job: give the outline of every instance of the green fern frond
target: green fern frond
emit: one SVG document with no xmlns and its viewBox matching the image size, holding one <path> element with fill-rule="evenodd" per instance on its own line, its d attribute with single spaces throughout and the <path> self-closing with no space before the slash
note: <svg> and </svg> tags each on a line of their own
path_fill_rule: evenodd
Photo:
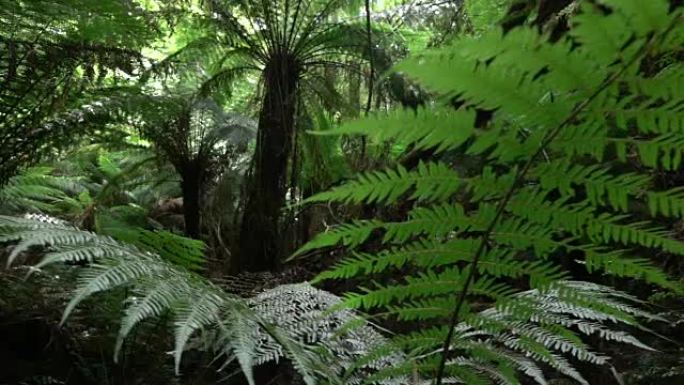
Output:
<svg viewBox="0 0 684 385">
<path fill-rule="evenodd" d="M 668 217 L 680 218 L 684 216 L 684 187 L 677 187 L 667 191 L 648 191 L 647 196 L 649 209 L 652 216 L 655 216 L 659 214 Z"/>
<path fill-rule="evenodd" d="M 624 254 L 624 252 L 616 251 L 605 253 L 593 252 L 589 251 L 585 253 L 585 265 L 590 272 L 601 270 L 608 274 L 619 277 L 623 277 L 641 279 L 645 281 L 682 294 L 684 290 L 679 283 L 670 279 L 670 277 L 648 259 L 631 257 Z"/>
<path fill-rule="evenodd" d="M 18 175 L 10 178 L 6 184 L 0 188 L 0 207 L 4 207 L 8 210 L 15 213 L 26 212 L 38 212 L 53 213 L 59 211 L 64 204 L 71 202 L 67 193 L 69 191 L 79 192 L 82 189 L 75 178 L 56 176 L 52 175 L 53 169 L 48 167 L 34 167 L 25 170 Z"/>
<path fill-rule="evenodd" d="M 397 269 L 409 264 L 414 264 L 420 266 L 431 266 L 444 265 L 458 261 L 466 261 L 470 259 L 477 245 L 473 241 L 463 240 L 456 240 L 446 243 L 431 241 L 420 241 L 384 251 L 378 254 L 355 253 L 355 255 L 338 263 L 333 269 L 324 272 L 315 278 L 314 283 L 327 279 L 341 279 L 350 278 L 361 275 L 366 275 L 384 271 L 391 267 Z"/>
<path fill-rule="evenodd" d="M 575 186 L 580 187 L 581 191 L 585 192 L 589 201 L 594 205 L 600 205 L 609 204 L 614 210 L 627 211 L 629 202 L 637 197 L 648 188 L 651 181 L 650 176 L 634 173 L 624 173 L 613 176 L 609 169 L 603 168 L 599 165 L 584 166 L 572 163 L 569 159 L 567 160 L 540 164 L 529 173 L 539 179 L 540 187 L 545 190 L 557 189 L 564 196 L 575 196 Z"/>
<path fill-rule="evenodd" d="M 454 340 L 454 349 L 472 353 L 475 357 L 488 358 L 487 362 L 507 362 L 532 378 L 538 383 L 545 383 L 545 377 L 534 361 L 546 363 L 579 382 L 584 381 L 583 377 L 563 355 L 598 365 L 606 364 L 606 357 L 590 351 L 576 333 L 587 335 L 597 334 L 608 340 L 617 341 L 648 349 L 652 349 L 628 333 L 606 327 L 603 322 L 613 323 L 623 319 L 585 306 L 577 305 L 574 299 L 565 299 L 560 289 L 542 291 L 533 290 L 516 294 L 506 307 L 489 309 L 474 314 L 456 327 L 457 336 Z M 425 352 L 430 355 L 440 354 L 431 349 L 444 339 L 447 329 L 443 327 L 437 327 L 397 337 L 394 341 L 397 345 Z M 624 295 L 605 287 L 583 282 L 559 281 L 559 288 L 573 288 L 575 294 L 590 298 L 598 304 L 614 296 L 620 297 Z M 441 308 L 443 312 L 434 316 L 448 316 L 448 306 L 444 307 L 444 299 L 432 299 L 413 303 L 417 312 L 423 308 L 429 313 Z M 417 313 L 401 310 L 402 306 L 395 306 L 408 319 L 421 319 Z M 631 306 L 616 301 L 611 309 L 621 313 L 619 307 L 631 312 Z M 512 311 L 511 306 L 523 305 L 529 307 L 529 312 Z"/>
<path fill-rule="evenodd" d="M 365 135 L 371 138 L 396 141 L 400 143 L 412 143 L 414 149 L 433 149 L 437 154 L 460 146 L 475 133 L 473 126 L 476 114 L 472 111 L 445 109 L 432 110 L 428 109 L 418 109 L 417 111 L 407 110 L 395 110 L 386 115 L 376 115 L 344 123 L 340 127 L 324 132 L 313 132 L 317 134 L 332 135 Z M 426 126 L 433 127 L 430 131 L 419 129 Z"/>
<path fill-rule="evenodd" d="M 110 227 L 104 232 L 119 241 L 127 243 L 135 246 L 142 250 L 156 253 L 166 260 L 170 261 L 191 270 L 202 270 L 206 261 L 204 256 L 205 244 L 201 241 L 181 236 L 168 231 L 152 231 L 138 228 L 118 227 Z"/>
<path fill-rule="evenodd" d="M 462 186 L 464 182 L 455 171 L 441 163 L 420 163 L 416 170 L 408 171 L 401 166 L 393 170 L 371 172 L 359 176 L 356 180 L 306 199 L 304 203 L 327 201 L 336 201 L 348 203 L 363 203 L 390 204 L 396 202 L 403 194 L 413 191 L 410 198 L 425 201 L 445 199 L 455 193 Z"/>
<path fill-rule="evenodd" d="M 577 236 L 585 235 L 596 244 L 606 244 L 615 243 L 628 246 L 635 245 L 651 248 L 658 248 L 668 252 L 681 255 L 684 251 L 684 243 L 672 238 L 668 231 L 653 226 L 647 221 L 637 221 L 624 214 L 599 213 L 592 207 L 590 202 L 582 202 L 570 205 L 565 204 L 561 201 L 557 202 L 542 202 L 535 198 L 533 194 L 524 193 L 512 200 L 510 207 L 513 214 L 543 226 L 548 226 L 559 231 L 566 231 Z"/>
<path fill-rule="evenodd" d="M 318 235 L 295 253 L 292 258 L 303 254 L 311 250 L 319 249 L 325 247 L 335 246 L 339 244 L 350 247 L 358 246 L 368 239 L 373 231 L 382 227 L 384 225 L 379 221 L 357 221 L 337 226 Z"/>
<path fill-rule="evenodd" d="M 372 230 L 382 235 L 383 249 L 371 252 L 353 252 L 314 280 L 368 278 L 374 285 L 346 295 L 346 306 L 373 310 L 382 316 L 404 321 L 453 322 L 454 329 L 441 327 L 394 338 L 399 346 L 422 355 L 411 360 L 414 369 L 442 384 L 448 379 L 468 383 L 513 382 L 509 368 L 531 368 L 475 346 L 479 341 L 550 366 L 580 383 L 588 383 L 574 366 L 574 359 L 604 366 L 607 358 L 585 345 L 579 335 L 593 335 L 647 349 L 640 341 L 608 326 L 612 321 L 634 326 L 642 319 L 652 319 L 632 297 L 590 284 L 572 284 L 569 263 L 580 263 L 591 273 L 599 272 L 610 277 L 642 280 L 652 287 L 682 293 L 682 285 L 641 255 L 684 254 L 684 244 L 658 223 L 659 215 L 679 220 L 684 214 L 684 195 L 679 187 L 662 192 L 654 175 L 681 168 L 684 144 L 681 64 L 645 65 L 658 57 L 670 57 L 682 43 L 681 10 L 671 10 L 666 0 L 651 1 L 642 14 L 639 0 L 611 0 L 598 7 L 591 2 L 581 3 L 581 11 L 569 18 L 570 31 L 553 39 L 529 27 L 456 40 L 449 46 L 431 49 L 402 61 L 394 67 L 459 108 L 445 113 L 443 107 L 419 110 L 414 116 L 404 111 L 347 123 L 339 133 L 365 135 L 377 141 L 396 140 L 406 148 L 435 149 L 445 159 L 409 170 L 403 168 L 375 171 L 317 196 L 313 201 L 412 205 L 403 219 L 375 223 Z M 489 111 L 493 117 L 475 130 L 472 111 Z M 482 302 L 493 304 L 488 312 L 473 311 Z M 419 186 L 421 176 L 442 175 L 426 184 Z M 398 274 L 403 278 L 381 283 L 377 280 Z M 544 378 L 532 368 L 530 374 L 541 384 Z M 397 368 L 404 373 L 412 366 L 405 364 Z M 309 252 L 316 244 L 304 245 Z M 557 259 L 572 260 L 561 265 Z M 489 371 L 501 364 L 499 372 Z"/>
<path fill-rule="evenodd" d="M 509 58 L 501 54 L 508 46 L 510 51 L 526 44 L 526 36 L 519 34 L 504 37 L 498 34 L 491 34 L 476 40 L 466 39 L 459 40 L 445 50 L 438 50 L 405 60 L 396 67 L 400 70 L 405 71 L 426 86 L 437 91 L 450 95 L 459 95 L 486 109 L 501 109 L 502 113 L 518 124 L 534 127 L 540 124 L 551 126 L 560 123 L 569 112 L 567 103 L 560 103 L 558 99 L 551 101 L 547 98 L 548 89 L 542 85 L 532 81 L 533 72 L 527 68 L 520 70 L 515 57 Z M 486 60 L 492 60 L 485 66 L 478 63 Z M 441 76 L 448 72 L 450 76 Z"/>
<path fill-rule="evenodd" d="M 383 238 L 385 243 L 403 243 L 417 236 L 425 235 L 429 235 L 437 239 L 443 238 L 455 231 L 461 230 L 471 225 L 475 221 L 467 217 L 462 206 L 458 204 L 452 204 L 444 203 L 442 204 L 426 207 L 417 207 L 411 210 L 406 221 L 391 223 L 385 223 L 383 226 L 386 231 Z"/>
</svg>

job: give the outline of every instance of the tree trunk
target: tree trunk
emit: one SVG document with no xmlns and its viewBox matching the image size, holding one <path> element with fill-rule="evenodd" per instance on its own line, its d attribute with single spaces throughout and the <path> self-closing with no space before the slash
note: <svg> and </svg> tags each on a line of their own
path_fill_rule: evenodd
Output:
<svg viewBox="0 0 684 385">
<path fill-rule="evenodd" d="M 272 270 L 277 267 L 283 250 L 282 239 L 283 232 L 279 224 L 280 214 L 285 202 L 287 190 L 287 172 L 292 146 L 296 100 L 296 91 L 299 76 L 297 64 L 287 55 L 283 54 L 273 58 L 267 65 L 264 71 L 264 99 L 259 119 L 257 140 L 252 171 L 248 181 L 247 193 L 240 234 L 238 259 L 237 263 L 232 263 L 232 272 L 249 271 L 253 272 Z"/>
<path fill-rule="evenodd" d="M 352 68 L 348 73 L 348 77 L 347 81 L 348 87 L 348 98 L 350 107 L 350 112 L 349 117 L 353 118 L 357 118 L 359 115 L 361 106 L 360 105 L 360 93 L 361 89 L 360 85 L 361 81 L 361 69 L 359 63 L 350 62 L 348 65 Z"/>
<path fill-rule="evenodd" d="M 184 165 L 181 172 L 181 186 L 183 197 L 183 210 L 185 226 L 185 232 L 187 236 L 198 240 L 200 236 L 201 216 L 201 208 L 202 170 L 197 167 L 197 162 L 191 161 Z"/>
</svg>

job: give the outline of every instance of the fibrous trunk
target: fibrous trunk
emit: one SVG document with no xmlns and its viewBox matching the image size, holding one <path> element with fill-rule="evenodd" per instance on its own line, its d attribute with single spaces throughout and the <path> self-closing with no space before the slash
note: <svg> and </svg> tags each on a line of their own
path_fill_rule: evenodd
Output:
<svg viewBox="0 0 684 385">
<path fill-rule="evenodd" d="M 349 117 L 354 118 L 358 118 L 360 110 L 361 73 L 361 69 L 359 63 L 350 63 L 349 65 L 351 69 L 348 74 L 348 80 L 347 78 L 348 88 L 348 96 L 350 108 L 350 113 Z"/>
<path fill-rule="evenodd" d="M 197 166 L 197 162 L 190 161 L 183 166 L 181 174 L 181 186 L 183 197 L 183 210 L 185 226 L 185 232 L 188 237 L 198 239 L 200 236 L 201 217 L 200 212 L 201 208 L 202 170 Z"/>
<path fill-rule="evenodd" d="M 277 55 L 268 63 L 264 71 L 264 99 L 259 119 L 257 140 L 252 172 L 248 180 L 245 205 L 240 234 L 239 260 L 231 266 L 234 272 L 245 271 L 261 271 L 272 270 L 276 268 L 283 249 L 281 242 L 283 233 L 279 224 L 280 214 L 285 202 L 287 190 L 287 172 L 292 146 L 298 77 L 298 69 L 296 63 L 287 55 Z"/>
</svg>

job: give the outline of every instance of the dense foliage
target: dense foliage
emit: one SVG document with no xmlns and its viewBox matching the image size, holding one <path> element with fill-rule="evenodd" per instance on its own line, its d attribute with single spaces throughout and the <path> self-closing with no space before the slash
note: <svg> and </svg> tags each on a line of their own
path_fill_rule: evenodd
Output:
<svg viewBox="0 0 684 385">
<path fill-rule="evenodd" d="M 131 384 L 426 384 L 674 384 L 684 379 L 682 353 L 684 222 L 684 96 L 682 6 L 668 0 L 506 0 L 502 1 L 342 0 L 108 0 L 102 1 L 0 0 L 0 313 L 0 372 L 0 383 Z"/>
<path fill-rule="evenodd" d="M 650 5 L 612 1 L 611 13 L 587 3 L 571 21 L 573 27 L 564 38 L 551 45 L 533 29 L 516 29 L 503 36 L 496 30 L 477 39 L 464 39 L 404 61 L 397 67 L 445 97 L 459 97 L 463 106 L 458 109 L 440 108 L 421 110 L 415 114 L 397 110 L 393 114 L 350 122 L 334 132 L 373 135 L 379 139 L 399 141 L 412 149 L 434 149 L 434 154 L 456 153 L 487 160 L 479 169 L 468 169 L 455 162 L 422 162 L 414 169 L 398 168 L 364 174 L 356 180 L 313 197 L 309 201 L 333 201 L 389 205 L 405 198 L 415 202 L 404 221 L 365 220 L 343 225 L 319 236 L 301 250 L 338 244 L 357 246 L 381 229 L 384 252 L 358 252 L 318 279 L 368 277 L 394 269 L 404 269 L 404 277 L 398 282 L 375 285 L 346 299 L 349 306 L 366 309 L 382 308 L 384 316 L 393 315 L 402 321 L 435 320 L 434 326 L 399 338 L 400 345 L 421 355 L 421 360 L 405 368 L 435 374 L 438 384 L 448 377 L 474 384 L 490 373 L 474 366 L 468 355 L 473 355 L 480 365 L 492 365 L 491 372 L 501 376 L 500 365 L 515 367 L 515 362 L 493 350 L 485 355 L 480 346 L 471 346 L 454 325 L 463 320 L 474 326 L 498 331 L 515 320 L 492 323 L 471 310 L 486 296 L 509 317 L 526 319 L 532 311 L 542 324 L 556 324 L 555 314 L 538 314 L 536 309 L 514 302 L 523 278 L 530 289 L 557 290 L 561 298 L 597 310 L 605 308 L 605 298 L 580 295 L 560 280 L 571 275 L 572 263 L 581 262 L 589 273 L 636 279 L 682 294 L 682 286 L 641 255 L 648 248 L 679 255 L 684 254 L 684 244 L 647 218 L 681 217 L 680 189 L 662 190 L 654 186 L 653 170 L 677 170 L 681 162 L 681 64 L 666 61 L 682 42 L 679 14 L 668 16 L 667 4 L 655 2 Z M 572 338 L 573 323 L 552 328 L 554 337 L 533 346 L 506 340 L 504 346 L 529 348 L 554 367 L 561 368 L 552 353 L 568 349 L 553 338 Z M 476 128 L 474 108 L 496 111 L 486 127 Z M 658 69 L 645 71 L 644 60 L 663 60 Z M 523 328 L 511 335 L 529 336 L 532 332 Z M 629 166 L 637 160 L 639 171 Z M 598 37 L 597 31 L 611 31 Z"/>
</svg>

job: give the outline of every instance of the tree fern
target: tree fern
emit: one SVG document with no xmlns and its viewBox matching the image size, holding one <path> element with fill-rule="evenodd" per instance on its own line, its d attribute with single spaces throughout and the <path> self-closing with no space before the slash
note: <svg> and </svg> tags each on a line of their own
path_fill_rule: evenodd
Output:
<svg viewBox="0 0 684 385">
<path fill-rule="evenodd" d="M 153 231 L 138 227 L 147 224 L 146 210 L 137 205 L 145 202 L 136 201 L 135 190 L 139 186 L 148 190 L 151 184 L 158 183 L 156 177 L 140 168 L 151 161 L 149 153 L 140 153 L 129 151 L 118 153 L 101 152 L 98 147 L 96 153 L 84 154 L 97 157 L 95 163 L 84 166 L 78 165 L 78 170 L 86 176 L 56 176 L 59 172 L 51 167 L 33 167 L 10 179 L 7 185 L 0 188 L 1 208 L 6 208 L 9 213 L 18 212 L 42 212 L 50 214 L 72 215 L 78 217 L 77 222 L 85 222 L 84 217 L 90 214 L 98 232 L 137 247 L 142 250 L 156 253 L 166 260 L 193 270 L 203 269 L 205 261 L 204 253 L 205 245 L 202 241 L 187 238 L 168 231 L 157 230 Z M 72 252 L 68 250 L 63 251 L 58 258 L 70 258 L 77 261 L 83 253 L 79 248 Z M 47 216 L 36 214 L 28 214 L 27 219 L 48 218 Z M 89 246 L 94 253 L 105 253 L 97 245 Z M 67 169 L 77 166 L 78 160 L 61 166 Z M 119 163 L 114 158 L 124 157 L 127 161 Z M 70 234 L 80 234 L 73 228 Z M 49 236 L 55 237 L 57 232 L 52 232 Z M 72 170 L 67 171 L 71 174 L 77 174 Z M 78 195 L 78 199 L 71 196 Z"/>
<path fill-rule="evenodd" d="M 648 250 L 683 255 L 683 243 L 652 222 L 660 216 L 682 218 L 682 194 L 679 188 L 661 191 L 652 177 L 654 171 L 680 168 L 684 121 L 681 85 L 684 72 L 678 62 L 645 73 L 643 62 L 678 51 L 683 41 L 680 9 L 668 13 L 667 1 L 651 1 L 641 13 L 642 2 L 606 0 L 603 8 L 584 1 L 567 35 L 554 43 L 531 28 L 514 29 L 505 34 L 495 30 L 476 38 L 462 38 L 447 47 L 431 50 L 401 62 L 395 67 L 445 98 L 462 100 L 461 107 L 448 113 L 441 108 L 371 117 L 341 126 L 335 133 L 368 135 L 380 140 L 400 140 L 410 148 L 431 149 L 437 156 L 452 153 L 485 159 L 484 168 L 472 170 L 442 161 L 421 164 L 414 171 L 402 167 L 368 173 L 308 200 L 391 205 L 402 199 L 414 201 L 407 219 L 389 223 L 377 219 L 330 229 L 303 247 L 302 251 L 337 245 L 356 246 L 378 232 L 388 248 L 376 253 L 356 252 L 317 279 L 355 278 L 395 271 L 410 272 L 403 280 L 376 285 L 347 297 L 345 304 L 405 320 L 419 320 L 451 325 L 397 338 L 404 346 L 429 353 L 410 365 L 439 384 L 450 382 L 481 383 L 515 383 L 508 370 L 513 367 L 538 379 L 539 371 L 510 358 L 504 366 L 499 355 L 468 347 L 460 325 L 466 323 L 496 334 L 497 346 L 528 353 L 527 357 L 550 366 L 581 383 L 587 383 L 563 354 L 603 366 L 608 361 L 586 348 L 575 335 L 590 332 L 643 347 L 606 331 L 592 321 L 620 320 L 634 325 L 634 314 L 610 299 L 609 289 L 568 283 L 568 267 L 557 260 L 567 254 L 591 271 L 620 278 L 635 278 L 676 293 L 684 293 L 681 283 L 667 276 L 643 254 Z M 569 302 L 542 311 L 519 293 L 521 277 L 531 291 Z M 473 311 L 474 301 L 487 298 L 504 318 L 493 320 Z M 496 111 L 485 127 L 475 129 L 474 108 Z M 560 314 L 566 311 L 581 319 L 587 314 L 594 314 L 586 321 L 570 322 Z M 516 323 L 533 315 L 540 324 Z"/>
<path fill-rule="evenodd" d="M 94 96 L 92 90 L 126 80 L 144 68 L 144 59 L 139 50 L 161 36 L 161 19 L 141 6 L 141 2 L 104 1 L 95 3 L 81 0 L 19 2 L 3 0 L 0 4 L 0 49 L 7 54 L 0 57 L 0 75 L 3 79 L 0 97 L 0 183 L 4 184 L 24 166 L 32 164 L 53 153 L 54 147 L 74 145 L 74 139 L 86 134 L 94 135 L 102 133 L 103 121 L 111 116 L 100 108 L 102 99 Z M 110 88 L 107 93 L 116 92 Z"/>
</svg>

